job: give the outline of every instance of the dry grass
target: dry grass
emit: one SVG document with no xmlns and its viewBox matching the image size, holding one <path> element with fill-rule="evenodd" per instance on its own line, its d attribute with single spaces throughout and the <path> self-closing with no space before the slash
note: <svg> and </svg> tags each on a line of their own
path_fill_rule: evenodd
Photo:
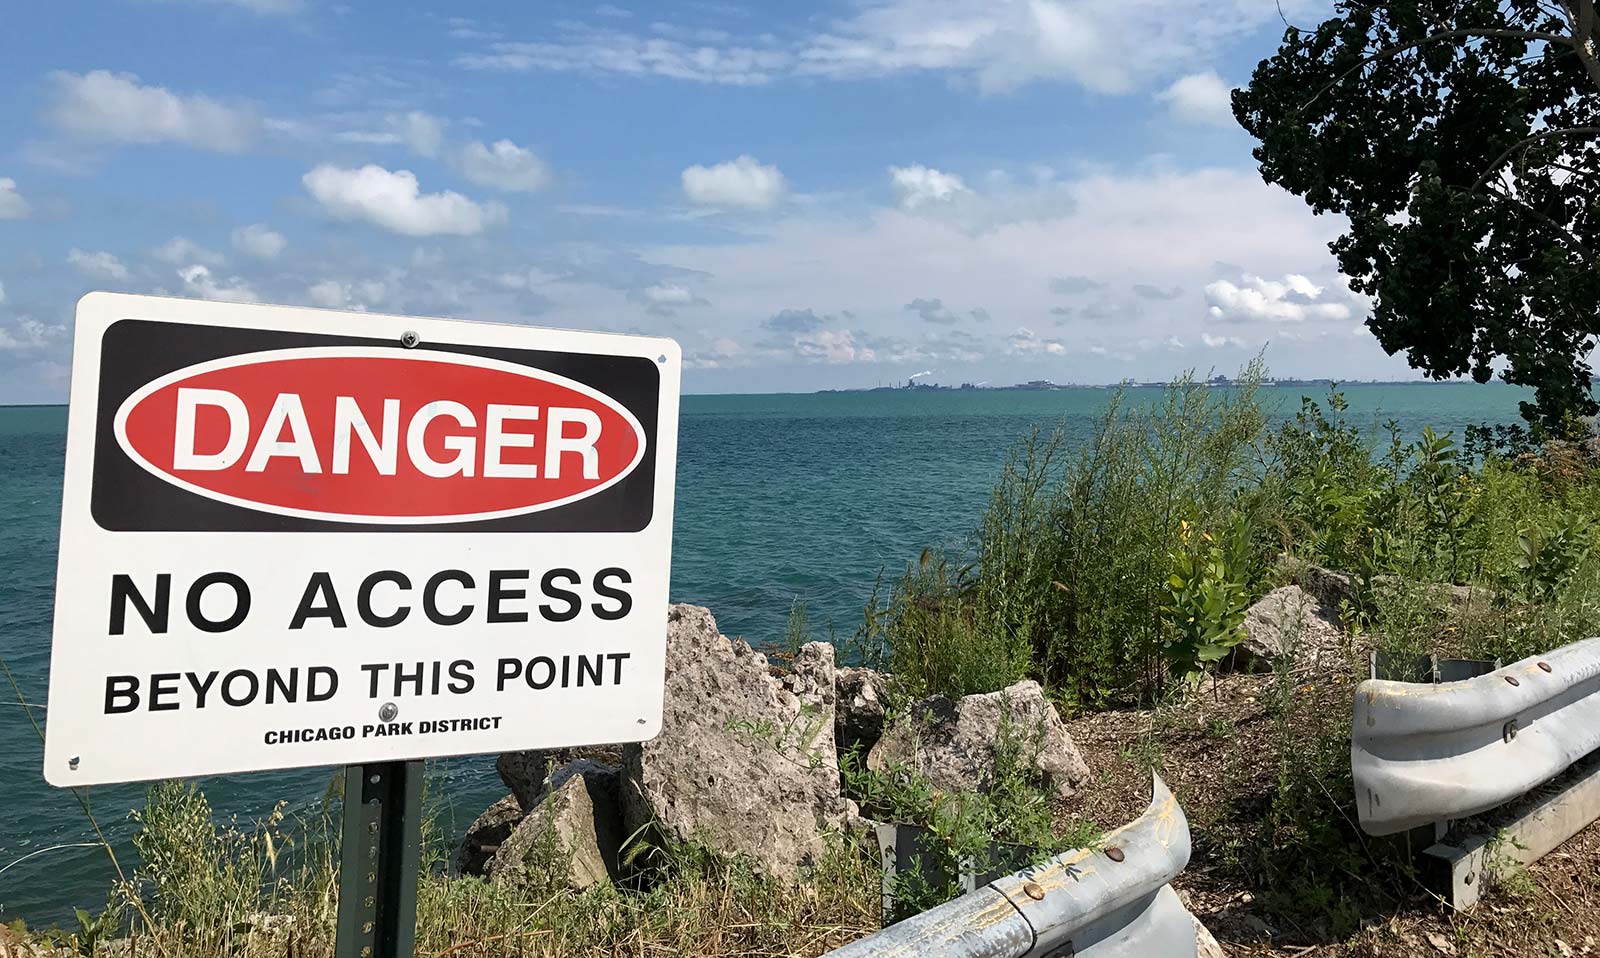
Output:
<svg viewBox="0 0 1600 958">
<path fill-rule="evenodd" d="M 878 928 L 882 886 L 875 856 L 840 838 L 805 879 L 795 884 L 764 877 L 744 865 L 687 845 L 660 850 L 621 882 L 576 893 L 552 881 L 511 887 L 440 873 L 441 847 L 431 847 L 434 866 L 418 885 L 417 955 L 438 958 L 568 958 L 572 956 L 632 956 L 699 955 L 711 958 L 811 958 Z M 277 819 L 247 829 L 213 821 L 202 796 L 180 786 L 157 787 L 141 816 L 141 866 L 130 883 L 115 891 L 111 908 L 81 928 L 30 933 L 0 928 L 0 958 L 78 955 L 94 958 L 332 958 L 338 884 L 323 820 L 290 834 Z"/>
</svg>

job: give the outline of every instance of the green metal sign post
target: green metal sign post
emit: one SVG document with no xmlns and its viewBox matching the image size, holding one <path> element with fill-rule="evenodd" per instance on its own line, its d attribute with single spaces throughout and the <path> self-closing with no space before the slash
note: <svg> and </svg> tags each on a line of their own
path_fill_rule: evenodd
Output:
<svg viewBox="0 0 1600 958">
<path fill-rule="evenodd" d="M 335 958 L 413 958 L 414 951 L 422 817 L 423 761 L 401 761 L 346 766 Z"/>
</svg>

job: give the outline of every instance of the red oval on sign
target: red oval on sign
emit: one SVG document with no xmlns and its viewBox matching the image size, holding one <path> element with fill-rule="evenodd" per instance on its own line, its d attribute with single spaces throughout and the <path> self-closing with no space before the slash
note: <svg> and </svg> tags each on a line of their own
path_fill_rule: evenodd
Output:
<svg viewBox="0 0 1600 958">
<path fill-rule="evenodd" d="M 598 493 L 632 472 L 644 454 L 645 438 L 639 422 L 623 405 L 589 386 L 529 367 L 450 352 L 365 347 L 321 347 L 249 354 L 187 367 L 148 384 L 127 398 L 116 415 L 115 432 L 123 450 L 150 473 L 196 494 L 266 512 L 331 520 L 399 524 L 486 519 L 553 508 Z"/>
</svg>

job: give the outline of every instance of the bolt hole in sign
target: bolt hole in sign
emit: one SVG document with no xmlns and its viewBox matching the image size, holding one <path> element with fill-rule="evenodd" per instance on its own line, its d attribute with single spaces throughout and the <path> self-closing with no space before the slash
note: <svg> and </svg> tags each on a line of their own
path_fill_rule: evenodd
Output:
<svg viewBox="0 0 1600 958">
<path fill-rule="evenodd" d="M 91 293 L 77 305 L 44 774 L 61 786 L 644 740 L 657 733 L 661 721 L 681 352 L 669 339 L 319 310 Z"/>
</svg>

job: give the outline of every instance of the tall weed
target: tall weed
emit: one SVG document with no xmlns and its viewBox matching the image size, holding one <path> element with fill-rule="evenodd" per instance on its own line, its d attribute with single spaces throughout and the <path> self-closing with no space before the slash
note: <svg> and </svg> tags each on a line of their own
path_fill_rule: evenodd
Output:
<svg viewBox="0 0 1600 958">
<path fill-rule="evenodd" d="M 1256 361 L 1228 388 L 1215 388 L 1186 375 L 1165 389 L 1154 403 L 1139 404 L 1132 393 L 1119 392 L 1079 453 L 1067 456 L 1062 432 L 1023 441 L 1004 469 L 977 537 L 978 594 L 1011 633 L 1029 638 L 1036 674 L 1070 699 L 1094 708 L 1124 695 L 1147 700 L 1158 695 L 1173 666 L 1187 674 L 1190 662 L 1174 660 L 1168 589 L 1173 554 L 1181 552 L 1185 521 L 1203 529 L 1222 529 L 1236 513 L 1249 525 L 1261 503 L 1249 494 L 1258 439 L 1266 417 L 1256 394 L 1264 370 Z M 1238 576 L 1254 579 L 1254 562 Z"/>
<path fill-rule="evenodd" d="M 1032 657 L 1027 632 L 1008 629 L 999 614 L 983 602 L 969 567 L 954 568 L 948 555 L 926 549 L 917 563 L 909 566 L 903 577 L 892 584 L 886 601 L 881 598 L 881 589 L 875 589 L 855 641 L 869 662 L 896 675 L 897 691 L 914 699 L 939 694 L 955 697 L 1004 689 L 1027 675 Z"/>
<path fill-rule="evenodd" d="M 1032 673 L 1066 703 L 1098 708 L 1118 698 L 1153 699 L 1170 678 L 1187 678 L 1213 656 L 1214 639 L 1235 639 L 1243 596 L 1261 579 L 1267 553 L 1270 504 L 1260 493 L 1258 444 L 1266 417 L 1257 393 L 1265 371 L 1258 359 L 1228 387 L 1215 387 L 1186 374 L 1155 396 L 1119 390 L 1081 449 L 1071 453 L 1066 431 L 1034 432 L 1012 448 L 974 537 L 972 565 L 957 568 L 946 555 L 927 553 L 893 587 L 886 603 L 875 594 L 857 638 L 867 659 L 894 670 L 915 694 L 989 692 Z M 1241 546 L 1211 568 L 1191 570 L 1195 595 L 1173 599 L 1171 583 L 1189 526 L 1201 530 L 1239 529 Z"/>
</svg>

